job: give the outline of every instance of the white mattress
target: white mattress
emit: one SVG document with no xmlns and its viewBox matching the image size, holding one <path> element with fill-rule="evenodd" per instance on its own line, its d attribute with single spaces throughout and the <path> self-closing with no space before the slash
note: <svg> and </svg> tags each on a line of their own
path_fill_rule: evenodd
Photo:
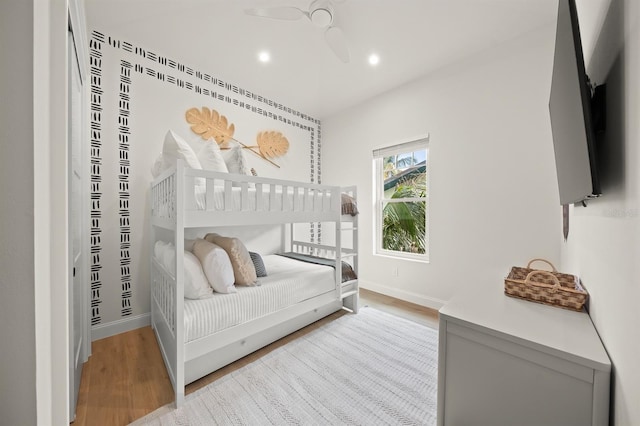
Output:
<svg viewBox="0 0 640 426">
<path fill-rule="evenodd" d="M 212 298 L 200 300 L 191 300 L 185 299 L 184 310 L 185 334 L 185 342 L 190 342 L 236 325 L 241 324 L 330 291 L 335 290 L 335 273 L 332 267 L 303 262 L 276 255 L 268 255 L 263 257 L 268 276 L 258 278 L 259 286 L 236 286 L 238 292 L 234 294 L 225 294 L 215 293 Z"/>
</svg>

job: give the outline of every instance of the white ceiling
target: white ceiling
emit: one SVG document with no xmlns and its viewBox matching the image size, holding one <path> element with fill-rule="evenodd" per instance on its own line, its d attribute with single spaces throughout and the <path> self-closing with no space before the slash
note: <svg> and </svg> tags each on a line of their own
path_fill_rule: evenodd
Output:
<svg viewBox="0 0 640 426">
<path fill-rule="evenodd" d="M 311 0 L 85 0 L 89 27 L 169 57 L 320 119 L 417 78 L 460 59 L 555 22 L 557 0 L 335 0 L 335 24 L 343 29 L 351 52 L 351 61 L 346 65 L 335 57 L 324 41 L 322 30 L 315 27 L 306 19 L 298 21 L 282 21 L 248 16 L 243 13 L 244 8 L 290 5 L 306 10 Z M 258 63 L 257 57 L 260 50 L 270 50 L 272 61 L 267 64 Z M 375 69 L 368 65 L 367 58 L 372 51 L 378 53 L 382 60 Z"/>
</svg>

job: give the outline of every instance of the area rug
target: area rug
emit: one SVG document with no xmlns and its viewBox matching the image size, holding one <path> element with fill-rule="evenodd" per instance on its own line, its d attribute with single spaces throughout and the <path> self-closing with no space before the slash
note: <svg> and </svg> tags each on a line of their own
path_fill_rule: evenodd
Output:
<svg viewBox="0 0 640 426">
<path fill-rule="evenodd" d="M 347 314 L 221 378 L 206 387 L 186 396 L 184 405 L 178 409 L 168 405 L 136 421 L 133 425 L 386 425 L 434 425 L 436 420 L 437 352 L 437 331 L 414 322 L 365 306 L 356 314 Z"/>
</svg>

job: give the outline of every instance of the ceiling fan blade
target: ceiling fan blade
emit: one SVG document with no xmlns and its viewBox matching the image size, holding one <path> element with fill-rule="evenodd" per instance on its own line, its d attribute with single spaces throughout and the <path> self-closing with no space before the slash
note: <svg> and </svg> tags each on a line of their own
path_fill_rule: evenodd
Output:
<svg viewBox="0 0 640 426">
<path fill-rule="evenodd" d="M 345 37 L 341 29 L 334 26 L 330 26 L 325 32 L 325 39 L 327 43 L 331 49 L 335 54 L 342 62 L 347 63 L 350 61 L 350 54 Z"/>
<path fill-rule="evenodd" d="M 295 7 L 282 6 L 284 7 L 260 8 L 253 8 L 244 10 L 245 14 L 255 16 L 274 19 L 283 20 L 297 20 L 307 15 L 308 14 L 304 11 Z"/>
</svg>

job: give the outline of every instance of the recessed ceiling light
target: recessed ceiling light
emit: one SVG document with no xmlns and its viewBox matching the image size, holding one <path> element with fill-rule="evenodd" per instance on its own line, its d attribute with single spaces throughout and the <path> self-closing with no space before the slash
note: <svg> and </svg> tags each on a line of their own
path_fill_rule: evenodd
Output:
<svg viewBox="0 0 640 426">
<path fill-rule="evenodd" d="M 261 51 L 258 55 L 259 62 L 266 63 L 270 61 L 270 56 L 269 52 L 265 51 Z"/>
<path fill-rule="evenodd" d="M 369 56 L 368 61 L 371 66 L 375 66 L 379 64 L 380 60 L 380 57 L 376 54 L 374 53 Z"/>
</svg>

